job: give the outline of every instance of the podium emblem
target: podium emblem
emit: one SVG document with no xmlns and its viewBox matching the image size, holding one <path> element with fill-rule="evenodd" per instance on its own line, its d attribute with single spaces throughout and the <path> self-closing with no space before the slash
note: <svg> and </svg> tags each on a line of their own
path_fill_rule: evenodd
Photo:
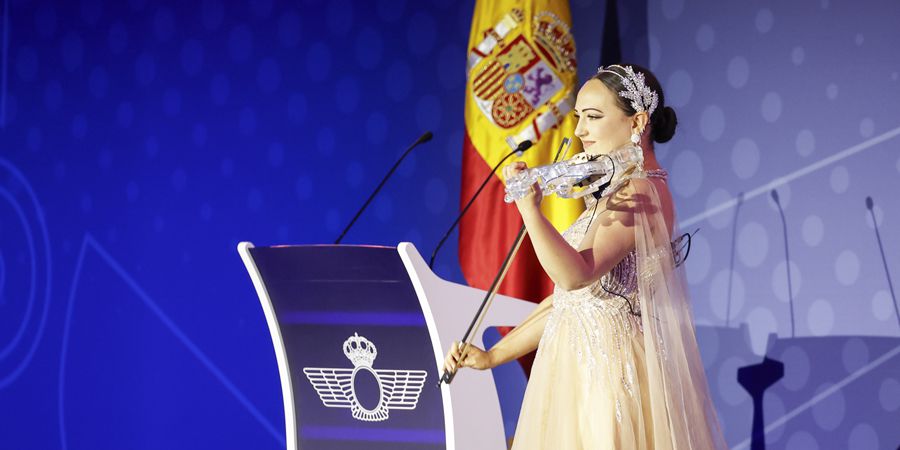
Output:
<svg viewBox="0 0 900 450">
<path fill-rule="evenodd" d="M 354 369 L 344 368 L 326 368 L 306 367 L 303 371 L 326 407 L 339 408 L 350 408 L 352 417 L 358 420 L 371 422 L 388 420 L 390 409 L 414 410 L 428 373 L 423 370 L 397 370 L 373 369 L 373 363 L 377 356 L 377 349 L 371 341 L 355 333 L 343 343 L 343 352 L 353 365 Z M 356 376 L 362 371 L 369 372 L 378 382 L 378 404 L 369 410 L 361 404 L 356 393 Z"/>
</svg>

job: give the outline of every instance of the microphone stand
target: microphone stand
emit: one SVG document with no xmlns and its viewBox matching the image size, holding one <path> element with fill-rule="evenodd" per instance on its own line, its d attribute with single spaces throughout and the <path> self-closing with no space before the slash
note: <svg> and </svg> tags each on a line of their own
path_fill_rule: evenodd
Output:
<svg viewBox="0 0 900 450">
<path fill-rule="evenodd" d="M 737 202 L 733 219 L 731 250 L 731 254 L 728 279 L 728 284 L 726 310 L 726 328 L 730 327 L 730 323 L 732 296 L 732 285 L 734 270 L 734 264 L 736 241 L 736 236 L 738 220 L 738 215 L 744 200 L 744 193 L 740 192 L 738 195 Z"/>
<path fill-rule="evenodd" d="M 417 139 L 401 156 L 395 163 L 359 210 L 334 243 L 335 245 L 340 244 L 343 238 L 356 221 L 371 202 L 389 178 L 394 172 L 405 157 L 418 145 L 429 141 L 432 139 L 433 135 L 431 131 L 427 131 Z"/>
<path fill-rule="evenodd" d="M 460 361 L 464 359 L 468 348 L 470 344 L 470 340 L 473 331 L 479 328 L 496 294 L 497 290 L 505 277 L 511 263 L 527 233 L 524 223 L 518 233 L 515 243 L 509 251 L 500 269 L 485 296 L 466 332 L 463 338 L 463 345 L 460 351 L 460 357 L 454 364 L 452 373 L 445 369 L 437 385 L 439 388 L 442 383 L 450 384 L 458 371 Z M 564 147 L 568 150 L 569 138 L 564 138 L 553 161 L 557 161 Z"/>
<path fill-rule="evenodd" d="M 893 304 L 898 322 L 900 325 L 900 308 L 898 308 L 897 297 L 896 297 L 884 250 L 883 244 L 881 239 L 876 216 L 874 212 L 874 200 L 870 197 L 866 197 L 866 206 L 872 218 L 872 222 L 885 271 L 888 285 L 893 302 Z"/>
<path fill-rule="evenodd" d="M 785 254 L 786 270 L 788 294 L 791 318 L 791 338 L 795 337 L 794 303 L 792 288 L 792 282 L 790 268 L 790 260 L 788 248 L 788 239 L 785 215 L 776 190 L 772 189 L 770 193 L 771 196 L 778 208 L 783 228 Z"/>
</svg>

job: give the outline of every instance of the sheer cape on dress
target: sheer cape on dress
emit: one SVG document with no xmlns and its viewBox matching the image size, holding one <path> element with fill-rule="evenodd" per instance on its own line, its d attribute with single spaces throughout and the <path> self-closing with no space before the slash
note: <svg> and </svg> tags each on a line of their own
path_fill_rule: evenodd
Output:
<svg viewBox="0 0 900 450">
<path fill-rule="evenodd" d="M 552 448 L 727 449 L 709 393 L 703 365 L 699 355 L 683 267 L 676 262 L 656 183 L 642 172 L 629 182 L 630 203 L 633 207 L 634 251 L 610 272 L 591 286 L 575 291 L 554 290 L 553 302 L 544 302 L 530 319 L 515 329 L 513 333 L 532 327 L 544 327 L 538 352 L 526 392 L 512 449 Z M 586 212 L 563 235 L 575 248 L 590 225 Z M 612 282 L 621 295 L 612 295 L 602 282 Z M 639 309 L 640 317 L 631 313 L 631 307 Z"/>
<path fill-rule="evenodd" d="M 647 370 L 647 376 L 655 449 L 727 449 L 718 419 L 709 394 L 708 385 L 698 347 L 683 265 L 676 266 L 670 235 L 663 214 L 659 211 L 660 199 L 655 184 L 645 179 L 633 182 L 637 205 L 634 228 L 639 291 L 642 302 L 642 319 Z"/>
</svg>

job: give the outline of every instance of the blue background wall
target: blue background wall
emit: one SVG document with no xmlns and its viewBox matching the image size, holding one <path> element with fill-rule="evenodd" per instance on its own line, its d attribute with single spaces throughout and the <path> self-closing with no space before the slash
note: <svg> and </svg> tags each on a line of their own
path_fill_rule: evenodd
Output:
<svg viewBox="0 0 900 450">
<path fill-rule="evenodd" d="M 4 0 L 3 59 L 0 92 L 0 445 L 4 448 L 281 448 L 284 442 L 283 415 L 274 354 L 258 301 L 234 247 L 244 239 L 260 245 L 331 243 L 397 155 L 425 129 L 436 138 L 411 155 L 344 242 L 392 245 L 409 240 L 427 255 L 457 212 L 467 38 L 474 2 L 433 1 L 163 2 L 43 2 Z M 634 35 L 642 20 L 620 4 L 624 57 L 643 61 L 656 72 L 682 122 L 674 141 L 657 149 L 670 178 L 684 229 L 700 228 L 687 268 L 712 390 L 732 446 L 748 446 L 750 398 L 735 381 L 735 369 L 769 355 L 785 362 L 785 380 L 766 397 L 771 446 L 888 448 L 900 441 L 895 425 L 900 417 L 899 320 L 864 199 L 871 195 L 889 269 L 900 270 L 898 219 L 900 104 L 900 59 L 891 48 L 899 39 L 900 6 L 890 0 L 774 2 L 652 0 L 647 4 L 649 38 Z M 572 0 L 581 79 L 592 73 L 599 59 L 604 1 Z M 788 225 L 796 332 L 792 337 L 780 219 L 768 191 L 778 189 Z M 437 274 L 461 283 L 453 238 L 438 258 Z M 747 195 L 735 222 L 734 198 L 741 191 Z"/>
</svg>

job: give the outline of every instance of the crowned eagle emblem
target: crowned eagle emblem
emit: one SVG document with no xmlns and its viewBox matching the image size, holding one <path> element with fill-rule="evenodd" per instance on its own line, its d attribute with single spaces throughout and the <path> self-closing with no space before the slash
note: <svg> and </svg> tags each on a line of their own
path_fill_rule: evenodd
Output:
<svg viewBox="0 0 900 450">
<path fill-rule="evenodd" d="M 304 368 L 303 372 L 307 377 L 326 407 L 341 408 L 350 408 L 352 417 L 358 420 L 371 422 L 388 420 L 390 409 L 410 410 L 415 409 L 428 373 L 423 370 L 389 370 L 372 368 L 378 350 L 371 341 L 355 333 L 343 343 L 343 352 L 355 368 L 322 368 L 312 367 Z M 363 406 L 358 399 L 355 389 L 355 381 L 357 374 L 362 371 L 369 372 L 377 380 L 379 392 L 377 405 L 370 409 Z"/>
</svg>

